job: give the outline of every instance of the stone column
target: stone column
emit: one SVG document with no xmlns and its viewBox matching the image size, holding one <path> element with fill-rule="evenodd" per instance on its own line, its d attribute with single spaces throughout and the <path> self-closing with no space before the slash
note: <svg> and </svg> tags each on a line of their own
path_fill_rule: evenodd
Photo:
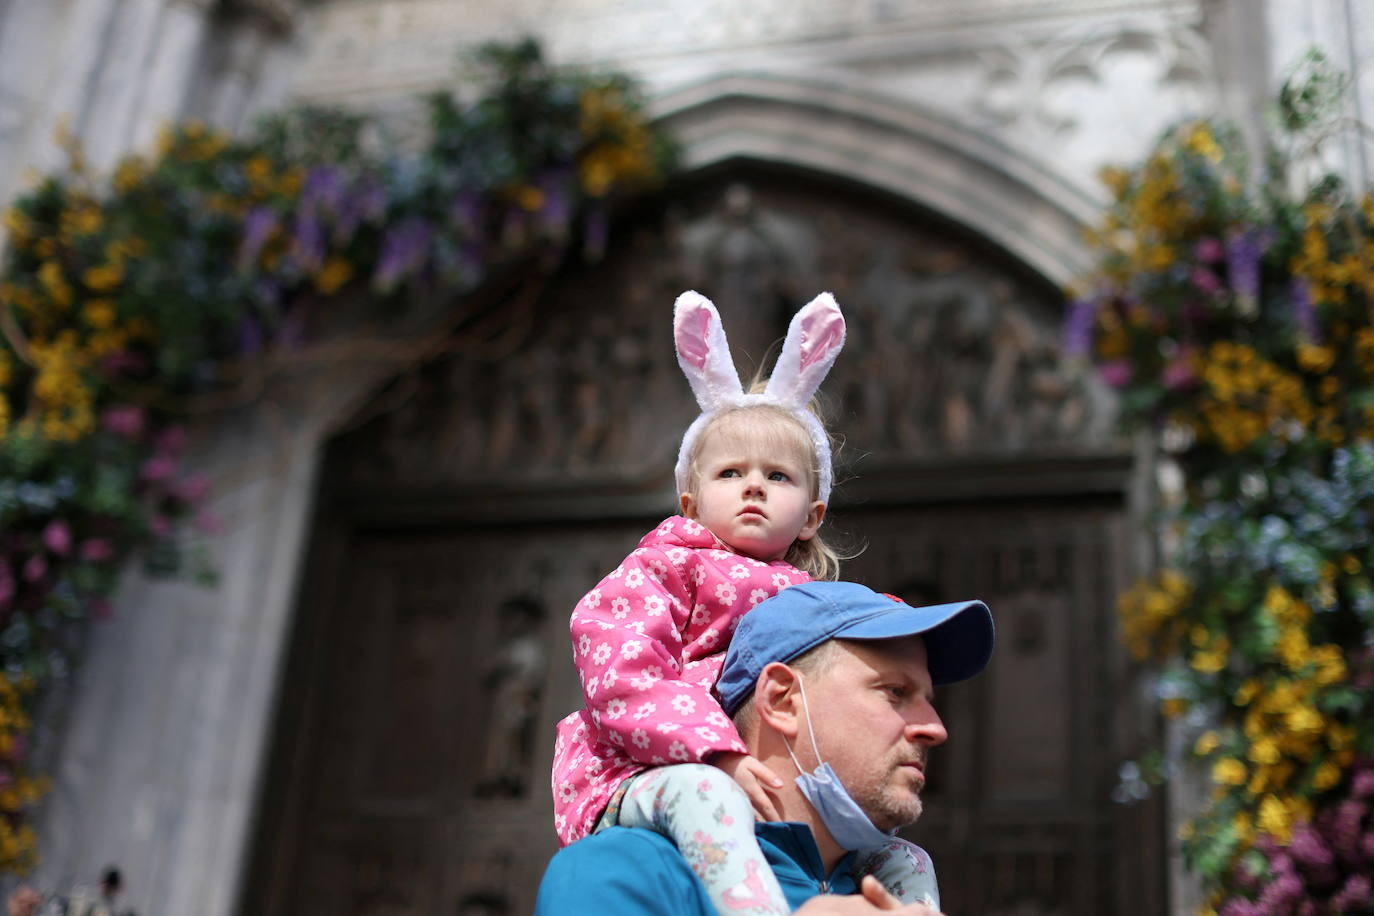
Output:
<svg viewBox="0 0 1374 916">
<path fill-rule="evenodd" d="M 200 465 L 217 481 L 213 508 L 225 525 L 212 542 L 220 586 L 156 582 L 132 573 L 117 596 L 114 619 L 91 625 L 87 652 L 71 685 L 67 714 L 56 736 L 54 786 L 38 824 L 43 860 L 33 882 L 48 890 L 93 882 L 103 865 L 119 864 L 128 888 L 120 904 L 140 913 L 232 916 L 248 850 L 310 520 L 321 447 L 337 418 L 349 416 L 380 375 L 353 367 L 352 378 L 293 380 L 293 393 L 314 382 L 311 395 L 285 403 L 269 399 L 200 431 Z"/>
</svg>

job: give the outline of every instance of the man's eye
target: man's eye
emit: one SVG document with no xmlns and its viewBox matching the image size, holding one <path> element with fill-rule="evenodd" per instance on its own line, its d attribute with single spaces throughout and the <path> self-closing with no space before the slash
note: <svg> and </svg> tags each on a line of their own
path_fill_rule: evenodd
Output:
<svg viewBox="0 0 1374 916">
<path fill-rule="evenodd" d="M 894 699 L 899 700 L 903 699 L 909 694 L 905 687 L 898 685 L 888 685 L 885 689 L 888 694 Z"/>
</svg>

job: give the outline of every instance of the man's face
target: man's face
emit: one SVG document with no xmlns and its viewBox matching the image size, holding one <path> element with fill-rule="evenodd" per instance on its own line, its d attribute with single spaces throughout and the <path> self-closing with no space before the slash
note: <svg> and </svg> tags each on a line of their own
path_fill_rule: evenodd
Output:
<svg viewBox="0 0 1374 916">
<path fill-rule="evenodd" d="M 944 742 L 948 734 L 932 703 L 933 691 L 922 637 L 875 641 L 839 641 L 830 662 L 803 680 L 816 742 L 824 761 L 829 762 L 842 784 L 879 829 L 888 831 L 916 821 L 922 810 L 919 794 L 924 784 L 924 770 L 929 748 Z M 812 756 L 810 740 L 803 731 L 797 738 L 797 753 Z"/>
</svg>

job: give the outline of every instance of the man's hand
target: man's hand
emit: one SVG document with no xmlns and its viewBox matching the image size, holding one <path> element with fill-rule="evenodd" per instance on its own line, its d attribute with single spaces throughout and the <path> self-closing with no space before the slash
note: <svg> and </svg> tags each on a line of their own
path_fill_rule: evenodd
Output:
<svg viewBox="0 0 1374 916">
<path fill-rule="evenodd" d="M 783 781 L 770 769 L 753 756 L 726 751 L 715 755 L 710 762 L 728 775 L 744 789 L 759 819 L 766 821 L 780 820 L 780 815 L 768 790 L 783 787 Z"/>
<path fill-rule="evenodd" d="M 863 878 L 859 895 L 844 896 L 834 895 L 821 895 L 808 900 L 795 912 L 807 916 L 865 916 L 869 914 L 896 913 L 900 916 L 944 916 L 924 904 L 903 904 L 886 890 L 877 879 L 870 875 Z"/>
</svg>

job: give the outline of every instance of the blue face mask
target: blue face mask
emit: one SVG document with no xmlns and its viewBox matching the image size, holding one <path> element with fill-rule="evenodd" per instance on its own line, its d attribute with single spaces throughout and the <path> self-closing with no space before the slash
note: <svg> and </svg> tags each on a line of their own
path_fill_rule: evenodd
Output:
<svg viewBox="0 0 1374 916">
<path fill-rule="evenodd" d="M 803 795 L 811 805 L 837 844 L 842 848 L 851 851 L 882 846 L 892 835 L 877 828 L 844 787 L 829 764 L 821 760 L 809 714 L 809 709 L 800 677 L 798 678 L 810 739 L 819 765 L 810 773 L 806 773 L 787 742 L 787 750 L 799 772 L 795 782 Z"/>
</svg>

